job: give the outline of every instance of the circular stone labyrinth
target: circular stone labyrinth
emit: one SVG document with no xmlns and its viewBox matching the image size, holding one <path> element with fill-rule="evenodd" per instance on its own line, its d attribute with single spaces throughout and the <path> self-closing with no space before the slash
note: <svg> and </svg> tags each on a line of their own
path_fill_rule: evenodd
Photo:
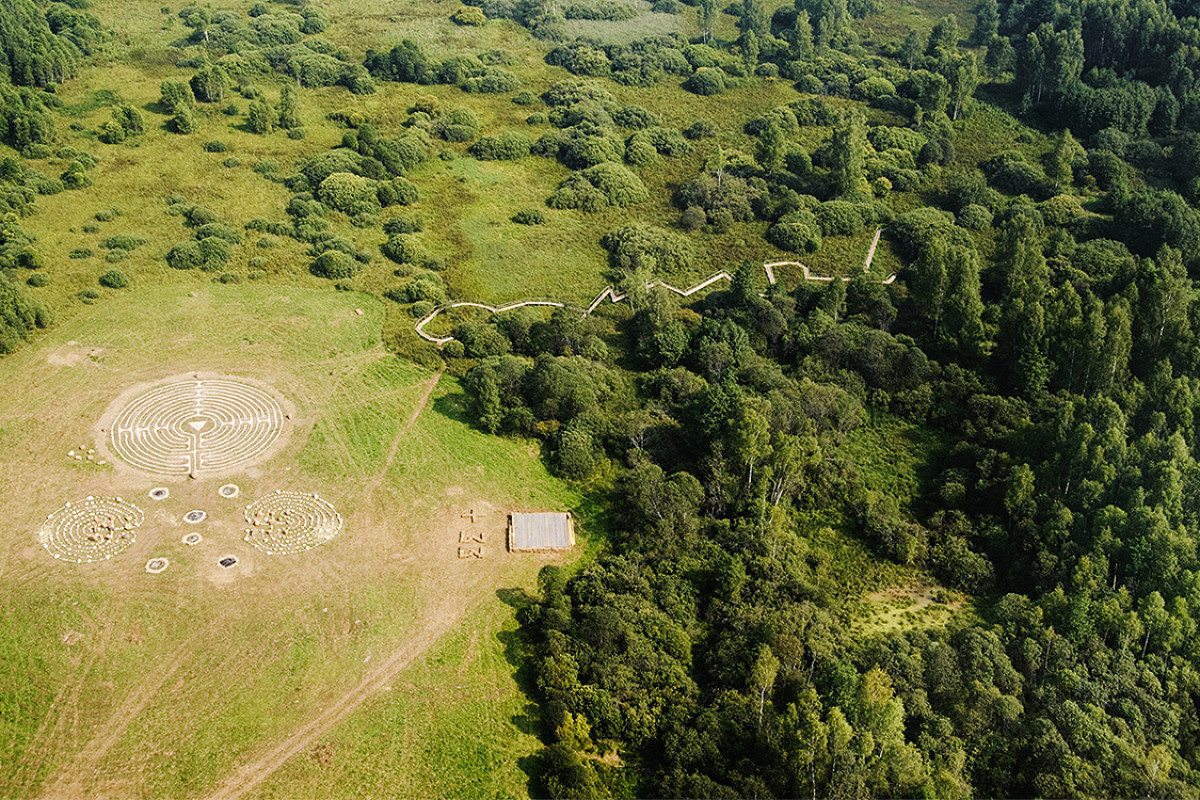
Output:
<svg viewBox="0 0 1200 800">
<path fill-rule="evenodd" d="M 95 562 L 111 558 L 125 551 L 135 540 L 134 532 L 144 521 L 143 512 L 138 507 L 119 497 L 89 497 L 84 500 L 71 502 L 49 515 L 37 533 L 39 541 L 54 558 L 77 563 Z"/>
<path fill-rule="evenodd" d="M 285 413 L 279 401 L 264 389 L 242 382 L 220 379 L 203 379 L 177 382 L 156 387 L 137 396 L 122 408 L 111 426 L 110 441 L 113 454 L 135 468 L 158 475 L 192 475 L 221 472 L 250 464 L 265 453 L 284 431 Z"/>
<path fill-rule="evenodd" d="M 258 500 L 247 506 L 244 513 L 246 521 L 251 527 L 247 528 L 244 539 L 266 553 L 273 555 L 298 553 L 320 545 L 337 535 L 342 530 L 343 520 L 332 505 L 315 494 L 281 490 Z"/>
</svg>

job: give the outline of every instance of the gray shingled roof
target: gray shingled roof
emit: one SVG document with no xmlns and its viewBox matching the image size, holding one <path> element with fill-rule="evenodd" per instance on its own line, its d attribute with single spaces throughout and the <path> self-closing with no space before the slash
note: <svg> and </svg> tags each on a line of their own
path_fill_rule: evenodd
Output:
<svg viewBox="0 0 1200 800">
<path fill-rule="evenodd" d="M 510 550 L 566 549 L 573 545 L 572 525 L 569 513 L 561 512 L 539 513 L 525 513 L 513 512 L 511 516 L 511 527 Z"/>
</svg>

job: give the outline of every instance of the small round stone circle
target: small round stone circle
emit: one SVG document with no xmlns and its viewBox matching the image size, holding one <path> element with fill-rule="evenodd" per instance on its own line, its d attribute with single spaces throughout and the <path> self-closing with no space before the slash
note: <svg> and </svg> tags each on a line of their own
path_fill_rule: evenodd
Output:
<svg viewBox="0 0 1200 800">
<path fill-rule="evenodd" d="M 224 568 L 230 568 L 234 566 L 239 562 L 236 556 L 229 555 L 222 558 L 217 563 Z"/>
<path fill-rule="evenodd" d="M 201 542 L 203 537 L 198 533 L 193 532 L 186 535 L 182 538 L 182 542 L 190 546 L 196 545 Z"/>
<path fill-rule="evenodd" d="M 243 511 L 248 526 L 243 539 L 266 553 L 273 555 L 291 554 L 305 551 L 329 541 L 341 531 L 344 522 L 333 506 L 314 493 L 280 490 L 253 502 Z"/>
<path fill-rule="evenodd" d="M 162 572 L 169 566 L 169 561 L 164 558 L 154 558 L 147 562 L 145 569 L 148 572 L 152 574 L 157 574 Z"/>
<path fill-rule="evenodd" d="M 239 487 L 235 484 L 230 483 L 221 486 L 218 490 L 219 495 L 224 498 L 234 498 L 238 496 L 240 491 Z"/>
<path fill-rule="evenodd" d="M 195 524 L 202 522 L 207 518 L 207 513 L 202 510 L 195 509 L 190 511 L 183 515 L 183 520 L 188 523 Z"/>
<path fill-rule="evenodd" d="M 252 463 L 269 449 L 284 430 L 286 414 L 279 401 L 265 389 L 239 381 L 220 379 L 203 379 L 176 382 L 152 388 L 129 401 L 117 414 L 109 434 L 112 453 L 131 466 L 151 474 L 196 476 L 200 474 L 226 471 Z"/>
<path fill-rule="evenodd" d="M 135 540 L 135 531 L 145 520 L 141 509 L 120 497 L 88 497 L 81 501 L 71 501 L 48 516 L 37 532 L 40 543 L 54 558 L 75 563 L 88 563 L 110 559 L 128 549 Z"/>
<path fill-rule="evenodd" d="M 154 500 L 163 500 L 169 497 L 169 489 L 162 487 L 156 487 L 148 493 L 149 497 Z"/>
</svg>

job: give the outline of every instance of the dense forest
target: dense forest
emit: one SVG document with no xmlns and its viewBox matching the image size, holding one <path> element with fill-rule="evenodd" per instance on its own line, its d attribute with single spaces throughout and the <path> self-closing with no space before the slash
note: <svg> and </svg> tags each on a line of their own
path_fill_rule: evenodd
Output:
<svg viewBox="0 0 1200 800">
<path fill-rule="evenodd" d="M 460 26 L 512 19 L 535 37 L 548 66 L 570 74 L 537 94 L 522 85 L 512 55 L 497 50 L 436 59 L 411 39 L 360 56 L 318 37 L 331 22 L 315 3 L 255 4 L 246 15 L 189 5 L 176 15 L 188 30 L 176 45 L 189 80 L 165 80 L 154 112 L 180 137 L 196 131 L 198 108 L 246 99 L 248 131 L 303 138 L 297 109 L 303 89 L 334 86 L 364 96 L 386 82 L 413 84 L 416 100 L 392 129 L 353 111 L 335 114 L 342 142 L 283 171 L 276 163 L 254 168 L 291 195 L 275 219 L 228 220 L 177 195 L 167 201 L 188 232 L 163 258 L 172 269 L 221 271 L 250 231 L 306 243 L 311 273 L 346 291 L 376 254 L 332 230 L 331 219 L 387 238 L 377 251 L 396 269 L 382 295 L 417 319 L 448 299 L 445 259 L 421 244 L 422 218 L 385 212 L 420 201 L 419 165 L 435 158 L 544 159 L 570 171 L 540 206 L 513 210 L 516 224 L 543 225 L 550 210 L 595 215 L 648 202 L 648 172 L 664 164 L 696 164 L 672 188 L 670 217 L 622 224 L 603 234 L 608 276 L 630 299 L 609 313 L 514 311 L 461 321 L 440 353 L 408 336 L 396 348 L 443 363 L 462 381 L 472 422 L 490 433 L 539 439 L 555 473 L 582 486 L 603 507 L 610 537 L 578 569 L 547 568 L 521 618 L 545 741 L 538 787 L 552 797 L 1198 796 L 1200 783 L 1200 466 L 1196 462 L 1200 405 L 1200 213 L 1200 28 L 1186 3 L 1086 0 L 1069 3 L 979 2 L 969 31 L 947 16 L 926 35 L 869 35 L 884 6 L 871 0 L 798 0 L 790 4 L 655 1 L 654 12 L 694 16 L 699 36 L 660 35 L 617 44 L 566 36 L 568 19 L 625 19 L 624 3 L 472 2 L 446 10 Z M 53 88 L 104 36 L 83 2 L 38 4 L 17 0 L 0 7 L 0 139 L 29 160 L 55 143 Z M 787 289 L 766 282 L 760 261 L 730 265 L 732 284 L 686 306 L 652 279 L 708 270 L 694 242 L 738 227 L 792 258 L 880 228 L 904 265 L 893 284 L 871 270 Z M 50 179 L 14 157 L 0 161 L 0 352 L 49 319 L 10 275 L 41 266 L 36 244 L 19 226 L 39 195 L 86 187 L 93 157 L 72 151 L 69 169 Z M 796 96 L 746 123 L 747 149 L 719 145 L 720 113 L 672 128 L 654 108 L 617 101 L 620 88 L 674 85 L 720 108 L 720 96 L 755 81 L 789 81 Z M 896 564 L 967 599 L 946 624 L 863 627 L 866 563 Z M 470 106 L 446 107 L 415 87 L 438 85 L 505 97 L 529 112 L 525 127 L 488 130 Z M 862 432 L 899 431 L 920 463 L 910 486 L 862 456 Z M 114 147 L 147 129 L 140 110 L 118 104 L 97 139 Z M 979 144 L 984 125 L 1007 137 L 999 153 Z M 736 19 L 736 39 L 715 36 L 719 14 Z M 275 103 L 253 83 L 285 80 Z"/>
<path fill-rule="evenodd" d="M 643 224 L 607 235 L 613 277 L 634 290 L 632 316 L 614 325 L 559 312 L 547 321 L 518 311 L 459 327 L 446 353 L 461 359 L 474 416 L 486 430 L 541 437 L 559 474 L 604 488 L 616 533 L 604 554 L 575 574 L 546 568 L 537 601 L 525 612 L 547 740 L 543 787 L 551 796 L 1195 796 L 1200 761 L 1197 516 L 1200 469 L 1195 461 L 1199 300 L 1190 272 L 1196 265 L 1194 64 L 1196 24 L 1163 4 L 979 5 L 976 29 L 964 38 L 952 19 L 867 57 L 844 4 L 798 2 L 771 15 L 751 0 L 735 10 L 744 34 L 728 49 L 667 42 L 604 48 L 583 40 L 557 45 L 547 58 L 579 75 L 630 83 L 682 72 L 687 89 L 706 95 L 751 75 L 784 75 L 809 95 L 752 123 L 756 152 L 711 163 L 675 195 L 685 230 L 757 217 L 776 246 L 802 254 L 820 248 L 821 237 L 883 224 L 909 264 L 893 287 L 866 276 L 783 291 L 766 287 L 757 264 L 742 264 L 731 287 L 685 309 L 666 291 L 636 292 L 648 274 L 689 257 L 677 234 Z M 924 568 L 974 598 L 974 611 L 944 626 L 856 635 L 846 601 L 855 586 L 823 526 L 851 530 L 880 557 Z M 1042 125 L 1069 123 L 1079 135 L 1051 129 L 1051 149 L 1037 162 L 1015 149 L 971 161 L 956 156 L 956 119 L 969 113 L 983 73 L 996 77 L 992 98 Z M 931 436 L 924 477 L 912 498 L 873 489 L 846 443 L 854 429 L 899 418 Z M 563 133 L 533 149 L 562 157 L 630 112 L 578 87 L 547 99 Z M 810 125 L 831 125 L 832 137 L 814 151 L 796 146 L 797 132 Z M 872 119 L 833 103 L 833 98 L 866 100 Z M 894 189 L 919 195 L 919 208 L 888 202 Z M 410 60 L 386 78 L 425 80 Z"/>
</svg>

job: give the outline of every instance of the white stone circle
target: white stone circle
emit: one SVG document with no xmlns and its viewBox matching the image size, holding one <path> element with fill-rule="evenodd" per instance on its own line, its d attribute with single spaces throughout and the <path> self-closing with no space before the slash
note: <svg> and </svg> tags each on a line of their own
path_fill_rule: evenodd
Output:
<svg viewBox="0 0 1200 800">
<path fill-rule="evenodd" d="M 198 533 L 193 532 L 186 535 L 182 538 L 182 542 L 190 546 L 195 545 L 201 542 L 203 537 Z"/>
<path fill-rule="evenodd" d="M 145 520 L 140 508 L 119 497 L 88 497 L 83 500 L 69 502 L 48 516 L 37 532 L 38 540 L 54 558 L 75 563 L 87 563 L 109 559 L 125 551 L 135 540 L 135 531 Z"/>
<path fill-rule="evenodd" d="M 193 475 L 220 472 L 247 465 L 267 451 L 280 435 L 285 423 L 285 413 L 278 400 L 262 388 L 237 381 L 217 379 L 183 381 L 156 387 L 134 398 L 122 408 L 111 427 L 110 441 L 113 454 L 137 469 L 160 475 Z"/>
<path fill-rule="evenodd" d="M 149 492 L 148 495 L 152 500 L 163 500 L 169 497 L 169 489 L 162 487 L 156 487 Z"/>
<path fill-rule="evenodd" d="M 147 562 L 145 569 L 148 572 L 152 574 L 157 574 L 162 572 L 169 566 L 169 561 L 164 558 L 154 558 Z"/>
<path fill-rule="evenodd" d="M 238 496 L 240 492 L 240 489 L 236 484 L 230 483 L 221 486 L 218 490 L 219 495 L 224 498 L 234 498 Z"/>
<path fill-rule="evenodd" d="M 298 553 L 323 544 L 338 534 L 343 526 L 343 520 L 331 504 L 312 493 L 280 490 L 253 502 L 243 511 L 248 526 L 243 539 L 266 553 L 276 555 Z"/>
<path fill-rule="evenodd" d="M 183 521 L 192 524 L 196 524 L 202 522 L 207 518 L 207 514 L 205 511 L 197 509 L 193 509 L 183 515 Z"/>
</svg>

